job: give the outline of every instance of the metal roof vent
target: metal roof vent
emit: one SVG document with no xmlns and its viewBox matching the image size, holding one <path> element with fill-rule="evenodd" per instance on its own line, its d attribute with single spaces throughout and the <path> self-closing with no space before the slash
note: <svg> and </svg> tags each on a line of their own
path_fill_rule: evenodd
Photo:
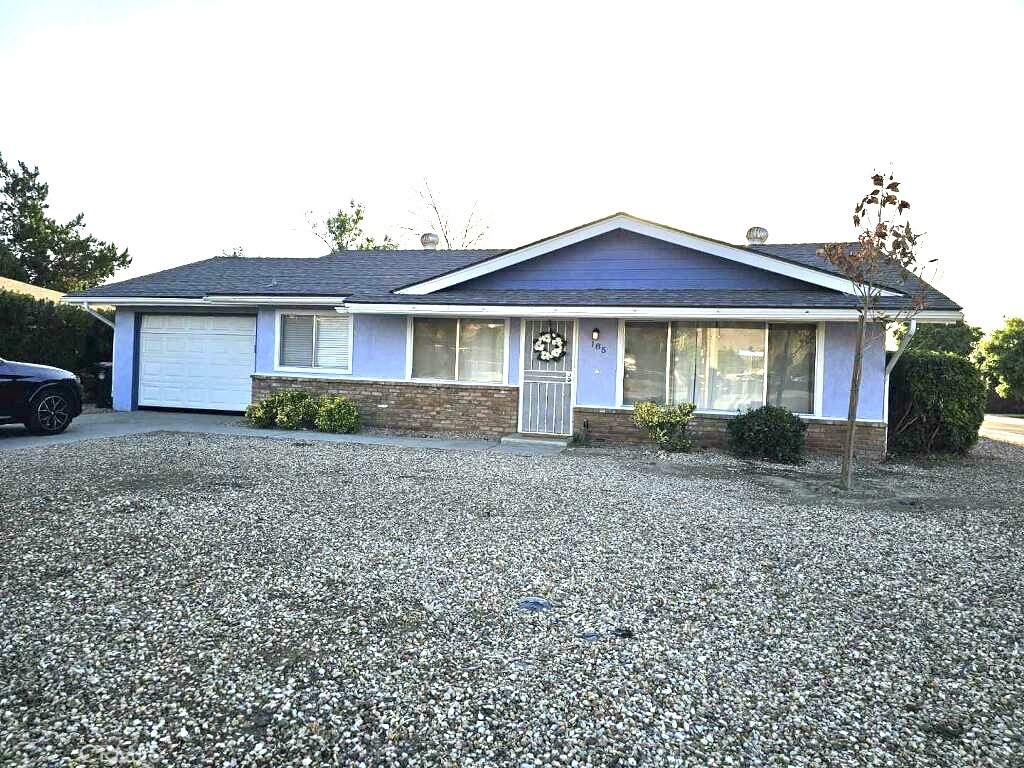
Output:
<svg viewBox="0 0 1024 768">
<path fill-rule="evenodd" d="M 768 237 L 768 230 L 759 226 L 755 226 L 748 229 L 746 233 L 746 238 L 748 242 L 748 245 L 757 245 L 764 244 Z"/>
<path fill-rule="evenodd" d="M 423 249 L 430 250 L 434 250 L 437 248 L 439 241 L 439 237 L 435 234 L 431 232 L 422 234 L 420 240 Z"/>
</svg>

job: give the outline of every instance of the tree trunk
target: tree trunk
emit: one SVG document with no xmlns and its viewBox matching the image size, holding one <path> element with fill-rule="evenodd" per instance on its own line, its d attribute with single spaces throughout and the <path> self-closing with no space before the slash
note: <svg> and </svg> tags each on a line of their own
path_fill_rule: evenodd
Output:
<svg viewBox="0 0 1024 768">
<path fill-rule="evenodd" d="M 842 461 L 840 484 L 843 489 L 851 490 L 853 486 L 855 439 L 857 414 L 859 399 L 859 391 L 862 374 L 863 355 L 866 331 L 866 313 L 862 311 L 859 315 L 858 321 L 857 338 L 854 357 L 848 413 L 848 425 Z"/>
</svg>

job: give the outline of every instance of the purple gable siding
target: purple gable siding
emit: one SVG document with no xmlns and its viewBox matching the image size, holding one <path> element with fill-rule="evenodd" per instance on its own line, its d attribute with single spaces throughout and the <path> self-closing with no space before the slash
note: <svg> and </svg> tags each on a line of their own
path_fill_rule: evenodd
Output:
<svg viewBox="0 0 1024 768">
<path fill-rule="evenodd" d="M 717 289 L 730 288 L 813 289 L 810 284 L 711 255 L 623 230 L 616 230 L 461 284 L 457 289 L 559 289 L 588 288 L 677 289 L 692 288 Z"/>
</svg>

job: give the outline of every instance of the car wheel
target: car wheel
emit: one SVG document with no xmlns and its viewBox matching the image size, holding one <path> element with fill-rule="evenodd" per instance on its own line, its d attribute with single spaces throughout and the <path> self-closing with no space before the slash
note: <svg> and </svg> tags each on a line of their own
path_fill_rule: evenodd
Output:
<svg viewBox="0 0 1024 768">
<path fill-rule="evenodd" d="M 31 433 L 53 435 L 63 432 L 72 422 L 71 404 L 67 396 L 60 392 L 54 391 L 46 391 L 33 400 L 26 425 Z"/>
</svg>

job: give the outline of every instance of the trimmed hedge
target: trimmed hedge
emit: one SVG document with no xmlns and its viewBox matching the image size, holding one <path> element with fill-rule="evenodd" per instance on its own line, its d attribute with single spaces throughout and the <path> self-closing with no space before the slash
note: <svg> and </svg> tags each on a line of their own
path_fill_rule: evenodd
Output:
<svg viewBox="0 0 1024 768">
<path fill-rule="evenodd" d="M 317 398 L 314 421 L 314 425 L 317 430 L 322 432 L 339 433 L 337 432 L 349 433 L 357 431 L 360 425 L 359 415 L 355 403 L 343 396 L 325 395 Z"/>
<path fill-rule="evenodd" d="M 694 442 L 687 436 L 686 431 L 696 405 L 690 403 L 684 403 L 674 406 L 663 406 L 651 401 L 644 401 L 634 404 L 633 421 L 637 426 L 646 430 L 650 436 L 665 451 L 691 451 Z"/>
<path fill-rule="evenodd" d="M 986 400 L 986 386 L 982 375 L 970 361 L 952 354 L 935 352 L 906 352 L 895 366 L 890 379 L 889 442 L 891 452 L 898 454 L 963 453 L 976 443 L 983 419 Z"/>
<path fill-rule="evenodd" d="M 737 455 L 744 458 L 764 458 L 777 462 L 795 464 L 801 462 L 805 449 L 805 435 L 807 424 L 787 409 L 778 406 L 766 405 L 747 412 L 730 420 L 728 426 L 730 448 Z"/>
<path fill-rule="evenodd" d="M 359 427 L 359 418 L 355 403 L 342 396 L 325 395 L 314 398 L 308 392 L 298 389 L 289 389 L 270 394 L 260 402 L 252 404 L 246 409 L 245 417 L 254 426 L 266 428 L 277 427 L 288 429 L 313 428 L 323 432 L 356 432 Z"/>
<path fill-rule="evenodd" d="M 81 309 L 0 289 L 0 357 L 14 361 L 49 365 L 68 370 L 86 378 L 92 376 L 92 368 L 96 363 L 110 361 L 112 357 L 113 331 Z"/>
</svg>

